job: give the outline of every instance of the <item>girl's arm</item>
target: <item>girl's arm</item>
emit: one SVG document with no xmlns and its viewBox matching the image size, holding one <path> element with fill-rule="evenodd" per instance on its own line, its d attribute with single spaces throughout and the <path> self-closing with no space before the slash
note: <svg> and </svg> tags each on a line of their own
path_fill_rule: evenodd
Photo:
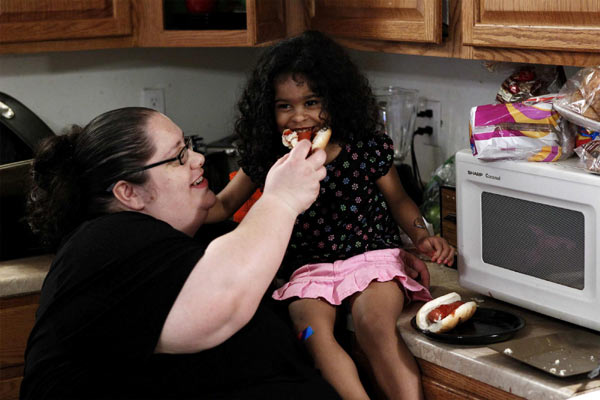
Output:
<svg viewBox="0 0 600 400">
<path fill-rule="evenodd" d="M 234 177 L 221 192 L 216 195 L 217 200 L 214 206 L 210 209 L 205 223 L 214 223 L 223 221 L 230 217 L 247 201 L 257 188 L 258 186 L 252 182 L 248 175 L 240 168 Z"/>
<path fill-rule="evenodd" d="M 411 239 L 415 246 L 420 252 L 429 256 L 433 262 L 442 263 L 452 265 L 454 260 L 454 250 L 443 237 L 430 236 L 425 226 L 419 209 L 405 191 L 402 185 L 395 166 L 392 166 L 387 174 L 378 179 L 376 183 L 378 187 L 384 196 L 394 220 Z"/>
</svg>

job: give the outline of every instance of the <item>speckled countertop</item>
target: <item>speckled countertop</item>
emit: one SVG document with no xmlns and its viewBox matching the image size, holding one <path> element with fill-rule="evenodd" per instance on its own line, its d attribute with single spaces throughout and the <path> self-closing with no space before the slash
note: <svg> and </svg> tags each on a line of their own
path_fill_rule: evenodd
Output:
<svg viewBox="0 0 600 400">
<path fill-rule="evenodd" d="M 563 378 L 557 377 L 500 353 L 486 346 L 458 345 L 435 342 L 411 327 L 410 321 L 422 303 L 415 303 L 408 308 L 398 321 L 398 327 L 404 340 L 415 356 L 518 396 L 533 400 L 551 400 L 566 399 L 588 392 L 596 391 L 600 400 L 600 377 L 590 381 L 584 374 Z M 593 332 L 584 328 L 490 298 L 460 287 L 457 282 L 457 270 L 428 262 L 431 279 L 431 291 L 434 298 L 453 291 L 459 293 L 463 299 L 474 299 L 483 307 L 495 308 L 517 314 L 525 320 L 526 326 L 510 339 L 517 339 L 542 336 L 560 332 L 574 333 L 580 331 Z"/>
<path fill-rule="evenodd" d="M 567 399 L 580 394 L 597 391 L 600 399 L 600 378 L 590 380 L 581 375 L 564 378 L 556 377 L 497 352 L 485 346 L 473 346 L 455 345 L 437 342 L 430 339 L 412 328 L 410 321 L 422 303 L 415 303 L 408 307 L 398 321 L 398 327 L 404 340 L 415 356 L 500 389 L 531 400 L 552 400 Z M 541 336 L 558 332 L 591 331 L 586 329 L 508 304 L 461 288 L 457 282 L 457 270 L 428 262 L 431 278 L 431 290 L 434 298 L 452 291 L 458 292 L 465 299 L 476 299 L 481 306 L 505 310 L 521 316 L 526 322 L 526 326 L 512 338 L 515 339 Z M 39 292 L 53 256 L 45 255 L 34 257 L 0 262 L 0 298 L 22 295 Z"/>
</svg>

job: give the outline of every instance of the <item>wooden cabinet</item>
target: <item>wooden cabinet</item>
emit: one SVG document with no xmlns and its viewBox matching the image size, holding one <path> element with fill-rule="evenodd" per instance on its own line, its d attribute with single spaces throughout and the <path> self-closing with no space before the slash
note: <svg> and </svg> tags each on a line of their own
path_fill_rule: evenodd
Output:
<svg viewBox="0 0 600 400">
<path fill-rule="evenodd" d="M 19 398 L 19 390 L 23 375 L 24 353 L 28 337 L 35 320 L 35 313 L 38 307 L 39 301 L 39 294 L 32 294 L 23 296 L 4 298 L 0 299 L 0 398 L 4 400 L 15 400 Z"/>
<path fill-rule="evenodd" d="M 504 391 L 471 378 L 465 376 L 427 361 L 421 359 L 417 359 L 422 375 L 422 381 L 425 400 L 523 400 L 523 398 Z"/>
<path fill-rule="evenodd" d="M 301 32 L 306 29 L 317 29 L 329 34 L 346 47 L 361 50 L 456 58 L 581 66 L 600 65 L 600 0 L 288 0 L 245 0 L 244 27 L 231 29 L 175 29 L 165 26 L 165 0 L 0 0 L 0 53 L 36 52 L 128 47 L 204 47 L 261 46 Z"/>
<path fill-rule="evenodd" d="M 507 61 L 548 64 L 583 66 L 600 64 L 600 0 L 462 0 L 462 33 L 464 47 L 471 47 L 471 59 Z"/>
<path fill-rule="evenodd" d="M 310 27 L 335 36 L 354 38 L 412 42 L 441 43 L 442 37 L 442 0 L 392 0 L 388 1 L 376 0 L 363 1 L 359 0 L 317 0 L 311 4 Z"/>
<path fill-rule="evenodd" d="M 0 52 L 28 52 L 50 50 L 68 50 L 94 48 L 109 48 L 131 46 L 133 42 L 133 28 L 131 8 L 131 0 L 0 0 Z"/>
<path fill-rule="evenodd" d="M 425 400 L 525 400 L 522 398 L 477 380 L 460 374 L 420 358 L 416 358 L 421 374 L 424 396 Z M 354 334 L 340 329 L 335 333 L 342 346 L 349 352 L 356 364 L 363 383 L 371 398 L 375 400 L 383 400 L 387 398 L 382 390 L 378 388 L 374 377 L 369 366 L 368 360 L 358 344 Z"/>
<path fill-rule="evenodd" d="M 463 0 L 462 12 L 463 16 L 463 43 L 475 46 L 545 50 L 558 50 L 592 52 L 600 52 L 600 1 L 596 0 L 491 0 Z"/>
<path fill-rule="evenodd" d="M 165 29 L 163 0 L 144 0 L 137 2 L 138 21 L 139 25 L 137 45 L 143 47 L 203 47 L 252 46 L 284 38 L 286 34 L 286 24 L 285 20 L 286 12 L 285 0 L 246 0 L 246 29 L 222 30 L 177 30 Z"/>
<path fill-rule="evenodd" d="M 447 32 L 440 43 L 418 43 L 410 39 L 391 40 L 383 35 L 374 34 L 367 37 L 357 28 L 354 33 L 335 33 L 339 21 L 329 20 L 335 26 L 328 31 L 336 35 L 344 46 L 359 50 L 468 59 L 579 66 L 600 65 L 600 0 L 443 0 L 442 5 L 448 25 Z M 351 5 L 361 10 L 382 2 L 375 0 L 352 0 Z M 321 0 L 313 0 L 318 4 Z M 420 3 L 414 0 L 413 4 Z"/>
</svg>

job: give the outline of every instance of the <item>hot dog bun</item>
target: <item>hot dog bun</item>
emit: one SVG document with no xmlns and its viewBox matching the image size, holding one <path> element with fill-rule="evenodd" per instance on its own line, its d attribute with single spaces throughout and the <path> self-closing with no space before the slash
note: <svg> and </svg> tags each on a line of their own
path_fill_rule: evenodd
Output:
<svg viewBox="0 0 600 400">
<path fill-rule="evenodd" d="M 331 129 L 327 127 L 324 127 L 314 134 L 314 135 L 309 132 L 303 132 L 299 134 L 296 132 L 289 129 L 285 129 L 282 134 L 282 141 L 283 145 L 291 149 L 299 142 L 297 141 L 307 138 L 308 134 L 310 134 L 312 145 L 311 151 L 318 149 L 322 149 L 324 150 L 330 139 L 331 135 Z"/>
<path fill-rule="evenodd" d="M 477 306 L 474 301 L 466 302 L 457 308 L 447 316 L 435 322 L 431 322 L 428 318 L 429 313 L 442 305 L 450 304 L 461 300 L 460 294 L 453 292 L 434 299 L 424 304 L 417 313 L 416 318 L 416 322 L 418 327 L 423 330 L 429 331 L 433 333 L 443 333 L 449 331 L 455 327 L 460 323 L 464 322 L 472 317 L 476 310 Z"/>
<path fill-rule="evenodd" d="M 325 127 L 318 131 L 312 141 L 312 146 L 311 150 L 313 151 L 317 149 L 321 149 L 324 150 L 330 139 L 332 133 L 330 128 Z"/>
</svg>

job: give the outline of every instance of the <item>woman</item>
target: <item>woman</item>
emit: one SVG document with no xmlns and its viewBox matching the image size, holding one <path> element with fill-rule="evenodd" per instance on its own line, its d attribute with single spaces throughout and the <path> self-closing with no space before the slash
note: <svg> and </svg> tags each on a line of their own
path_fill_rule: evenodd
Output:
<svg viewBox="0 0 600 400">
<path fill-rule="evenodd" d="M 310 146 L 306 141 L 276 163 L 267 176 L 263 195 L 237 228 L 218 237 L 214 227 L 199 230 L 216 199 L 203 176 L 204 156 L 193 151 L 180 128 L 164 115 L 145 108 L 124 108 L 101 114 L 82 129 L 51 138 L 41 146 L 33 165 L 33 186 L 28 206 L 30 226 L 58 249 L 43 287 L 36 322 L 28 342 L 21 399 L 162 398 L 336 398 L 335 392 L 306 364 L 288 327 L 261 300 L 281 262 L 297 215 L 311 205 L 318 193 L 320 180 L 325 177 L 325 152 L 316 152 L 307 158 Z"/>
</svg>

